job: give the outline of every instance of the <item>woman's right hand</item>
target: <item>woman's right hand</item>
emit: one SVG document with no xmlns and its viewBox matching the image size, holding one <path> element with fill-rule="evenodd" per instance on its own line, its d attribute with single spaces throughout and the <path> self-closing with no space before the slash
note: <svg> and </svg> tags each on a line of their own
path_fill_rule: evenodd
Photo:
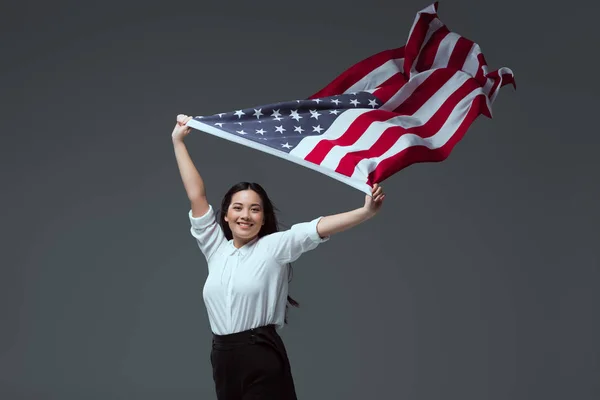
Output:
<svg viewBox="0 0 600 400">
<path fill-rule="evenodd" d="M 186 125 L 187 123 L 192 117 L 182 114 L 177 115 L 177 122 L 172 133 L 172 138 L 175 142 L 175 140 L 183 141 L 185 137 L 189 134 L 192 128 Z"/>
</svg>

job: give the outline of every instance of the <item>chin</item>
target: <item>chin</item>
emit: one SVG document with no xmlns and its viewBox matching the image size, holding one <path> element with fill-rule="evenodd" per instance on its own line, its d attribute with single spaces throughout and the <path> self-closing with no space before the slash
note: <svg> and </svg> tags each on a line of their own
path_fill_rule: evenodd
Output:
<svg viewBox="0 0 600 400">
<path fill-rule="evenodd" d="M 260 230 L 261 229 L 250 231 L 242 230 L 237 225 L 229 228 L 235 233 L 237 237 L 244 239 L 251 239 L 257 236 Z"/>
</svg>

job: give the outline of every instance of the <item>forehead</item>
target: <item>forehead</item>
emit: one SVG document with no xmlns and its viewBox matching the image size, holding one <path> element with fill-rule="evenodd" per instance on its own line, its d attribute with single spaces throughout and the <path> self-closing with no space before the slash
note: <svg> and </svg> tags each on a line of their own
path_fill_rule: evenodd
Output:
<svg viewBox="0 0 600 400">
<path fill-rule="evenodd" d="M 244 191 L 239 191 L 235 193 L 232 197 L 231 204 L 240 203 L 245 205 L 258 204 L 262 206 L 262 202 L 260 196 L 255 191 L 251 190 L 242 190 Z"/>
</svg>

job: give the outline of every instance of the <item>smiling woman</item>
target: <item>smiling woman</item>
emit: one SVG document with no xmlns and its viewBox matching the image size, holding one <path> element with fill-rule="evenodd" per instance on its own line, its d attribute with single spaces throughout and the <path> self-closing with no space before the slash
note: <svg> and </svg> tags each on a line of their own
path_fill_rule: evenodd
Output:
<svg viewBox="0 0 600 400">
<path fill-rule="evenodd" d="M 255 183 L 242 182 L 232 187 L 225 195 L 221 205 L 220 223 L 228 239 L 233 239 L 235 248 L 239 248 L 256 237 L 264 236 L 265 232 L 272 233 L 277 230 L 277 222 L 274 213 L 274 208 L 264 189 L 259 185 Z"/>
<path fill-rule="evenodd" d="M 209 272 L 202 292 L 213 336 L 211 359 L 214 380 L 218 399 L 296 399 L 295 388 L 285 347 L 276 330 L 284 326 L 288 304 L 297 305 L 288 295 L 290 264 L 306 252 L 312 250 L 336 233 L 344 231 L 373 217 L 380 209 L 385 196 L 380 186 L 374 185 L 371 196 L 365 196 L 364 206 L 348 212 L 317 218 L 307 222 L 297 223 L 287 230 L 279 231 L 274 206 L 265 190 L 257 183 L 241 182 L 230 188 L 224 196 L 218 216 L 207 199 L 203 180 L 192 162 L 184 142 L 191 129 L 186 124 L 192 117 L 179 114 L 172 136 L 175 154 L 180 172 L 191 206 L 189 213 L 191 232 L 207 262 Z"/>
</svg>

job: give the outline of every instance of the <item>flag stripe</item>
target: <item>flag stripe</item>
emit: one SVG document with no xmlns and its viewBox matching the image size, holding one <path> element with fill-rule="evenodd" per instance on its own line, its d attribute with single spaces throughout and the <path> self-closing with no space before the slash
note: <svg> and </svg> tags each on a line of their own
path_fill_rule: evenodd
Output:
<svg viewBox="0 0 600 400">
<path fill-rule="evenodd" d="M 329 139 L 334 140 L 342 136 L 357 118 L 364 114 L 372 111 L 372 110 L 360 108 L 362 109 L 352 109 L 342 112 L 325 133 L 321 136 L 308 136 L 302 139 L 295 148 L 290 151 L 290 155 L 304 159 L 308 156 L 314 148 L 325 136 Z"/>
<path fill-rule="evenodd" d="M 381 176 L 383 170 L 391 168 L 394 166 L 393 162 L 399 160 L 400 154 L 406 155 L 406 150 L 414 146 L 425 146 L 432 150 L 442 147 L 456 131 L 456 129 L 465 117 L 475 97 L 482 92 L 480 87 L 478 87 L 459 102 L 447 119 L 442 127 L 435 135 L 425 138 L 409 133 L 402 135 L 386 153 L 379 157 L 361 160 L 355 170 L 353 177 L 360 176 Z M 374 172 L 379 168 L 379 172 Z"/>
<path fill-rule="evenodd" d="M 391 59 L 379 67 L 371 71 L 357 82 L 344 91 L 344 93 L 351 93 L 366 90 L 371 90 L 381 85 L 398 73 L 399 70 L 398 65 L 402 59 Z"/>
<path fill-rule="evenodd" d="M 411 70 L 413 66 L 414 60 L 416 60 L 421 50 L 422 45 L 430 29 L 430 23 L 437 17 L 436 13 L 437 9 L 437 1 L 435 4 L 418 13 L 410 33 L 409 38 L 405 47 L 404 73 L 406 77 L 411 77 Z"/>
<path fill-rule="evenodd" d="M 470 108 L 459 127 L 455 130 L 448 140 L 443 146 L 435 148 L 430 148 L 424 143 L 415 144 L 380 162 L 374 170 L 368 174 L 368 178 L 367 182 L 369 186 L 376 182 L 380 182 L 388 178 L 392 175 L 412 164 L 424 162 L 437 162 L 445 160 L 455 146 L 463 137 L 467 130 L 481 112 L 481 108 L 485 106 L 484 94 L 478 94 L 476 98 L 472 101 Z"/>
<path fill-rule="evenodd" d="M 407 81 L 404 76 L 401 72 L 397 72 L 386 81 L 381 84 L 380 87 L 374 90 L 373 94 L 380 100 L 382 104 L 387 103 L 392 97 L 396 93 L 407 83 Z"/>
<path fill-rule="evenodd" d="M 473 46 L 473 42 L 463 37 L 459 37 L 453 49 L 452 54 L 447 64 L 448 68 L 459 70 L 464 70 L 463 67 L 470 53 Z"/>
<path fill-rule="evenodd" d="M 383 51 L 365 59 L 349 68 L 322 89 L 308 98 L 310 99 L 327 97 L 344 93 L 350 88 L 370 73 L 388 62 L 395 59 L 403 59 L 405 50 L 404 46 L 397 48 Z"/>
<path fill-rule="evenodd" d="M 431 69 L 433 65 L 439 50 L 442 42 L 451 32 L 445 27 L 441 27 L 434 32 L 429 40 L 425 44 L 422 49 L 415 67 L 415 72 L 422 72 Z"/>
<path fill-rule="evenodd" d="M 395 113 L 383 110 L 372 110 L 356 118 L 342 136 L 338 138 L 330 140 L 321 140 L 305 158 L 306 160 L 316 164 L 320 164 L 334 146 L 348 146 L 352 144 L 361 137 L 362 134 L 368 129 L 371 124 L 388 120 L 397 115 Z"/>
<path fill-rule="evenodd" d="M 379 122 L 390 119 L 397 116 L 398 109 L 394 113 L 383 110 L 376 110 L 365 114 L 357 118 L 339 138 L 329 140 L 324 138 L 315 145 L 313 150 L 304 158 L 319 165 L 322 162 L 334 146 L 350 146 L 358 139 L 373 122 Z M 417 88 L 403 105 L 402 114 L 407 115 L 411 115 L 415 113 L 426 103 L 436 99 L 432 96 L 453 76 L 453 72 L 448 70 L 437 70 L 426 79 L 424 83 Z M 434 111 L 436 108 L 430 108 L 425 111 Z M 325 132 L 325 138 L 328 132 Z"/>
<path fill-rule="evenodd" d="M 447 69 L 439 69 L 435 70 L 431 70 L 427 75 L 423 75 L 423 82 L 415 87 L 406 98 L 400 99 L 393 99 L 387 104 L 392 104 L 392 100 L 397 100 L 393 103 L 394 107 L 393 111 L 403 115 L 410 115 L 417 111 L 420 108 L 431 98 L 454 76 L 455 72 Z M 414 82 L 419 82 L 416 78 Z"/>
<path fill-rule="evenodd" d="M 395 126 L 388 128 L 371 148 L 356 152 L 349 152 L 340 162 L 335 171 L 348 176 L 352 176 L 358 163 L 363 159 L 379 157 L 383 156 L 403 135 L 407 134 L 416 135 L 424 139 L 437 134 L 441 129 L 459 104 L 471 93 L 476 89 L 480 87 L 472 78 L 467 78 L 465 74 L 458 74 L 448 87 L 458 87 L 458 89 L 445 98 L 441 106 L 437 107 L 435 114 L 422 125 L 405 127 L 403 126 Z M 460 80 L 464 83 L 459 84 Z"/>
</svg>

